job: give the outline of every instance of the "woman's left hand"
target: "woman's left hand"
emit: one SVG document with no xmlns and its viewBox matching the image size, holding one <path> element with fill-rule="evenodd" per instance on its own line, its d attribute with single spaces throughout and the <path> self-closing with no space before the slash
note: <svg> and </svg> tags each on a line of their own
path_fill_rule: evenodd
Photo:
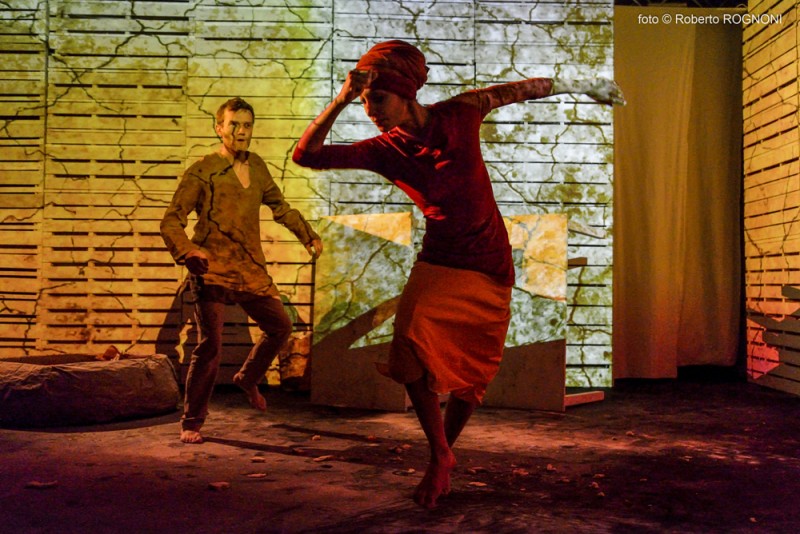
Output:
<svg viewBox="0 0 800 534">
<path fill-rule="evenodd" d="M 585 94 L 597 102 L 609 105 L 625 105 L 626 103 L 624 96 L 620 87 L 612 80 L 604 78 L 599 78 L 589 81 Z"/>
</svg>

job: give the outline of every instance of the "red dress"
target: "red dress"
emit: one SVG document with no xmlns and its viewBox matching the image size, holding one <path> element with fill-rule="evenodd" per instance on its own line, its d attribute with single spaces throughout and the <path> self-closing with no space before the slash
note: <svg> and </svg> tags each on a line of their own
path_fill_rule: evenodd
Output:
<svg viewBox="0 0 800 534">
<path fill-rule="evenodd" d="M 426 230 L 418 260 L 437 265 L 476 271 L 489 275 L 504 285 L 513 286 L 514 271 L 507 231 L 493 195 L 491 183 L 481 152 L 480 141 L 480 126 L 486 114 L 491 110 L 483 94 L 492 88 L 469 92 L 430 106 L 430 121 L 422 137 L 416 137 L 397 127 L 376 137 L 348 145 L 327 145 L 314 155 L 296 149 L 293 160 L 298 164 L 318 169 L 339 168 L 354 168 L 370 170 L 382 175 L 403 190 L 421 210 L 426 220 Z"/>
<path fill-rule="evenodd" d="M 358 168 L 378 172 L 403 190 L 423 212 L 426 220 L 426 231 L 418 258 L 398 305 L 386 374 L 402 384 L 412 383 L 425 375 L 430 391 L 449 393 L 468 402 L 480 403 L 488 385 L 498 370 L 510 317 L 510 299 L 515 277 L 508 235 L 493 194 L 491 183 L 481 152 L 479 134 L 482 120 L 494 107 L 519 100 L 518 88 L 533 87 L 533 93 L 550 94 L 550 80 L 532 80 L 516 84 L 508 84 L 468 92 L 429 107 L 430 119 L 423 134 L 417 138 L 397 127 L 379 136 L 349 145 L 327 145 L 312 155 L 296 149 L 293 159 L 298 164 L 315 168 Z"/>
</svg>

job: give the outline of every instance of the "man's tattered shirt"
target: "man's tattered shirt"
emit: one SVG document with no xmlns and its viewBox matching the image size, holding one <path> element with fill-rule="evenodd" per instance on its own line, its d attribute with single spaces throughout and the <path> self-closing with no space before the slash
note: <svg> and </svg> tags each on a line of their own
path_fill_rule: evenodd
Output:
<svg viewBox="0 0 800 534">
<path fill-rule="evenodd" d="M 260 236 L 260 208 L 262 204 L 271 208 L 274 220 L 292 231 L 301 243 L 306 245 L 319 238 L 301 214 L 287 203 L 281 191 L 272 178 L 262 158 L 252 152 L 248 155 L 250 186 L 243 186 L 229 161 L 217 153 L 210 154 L 187 169 L 161 222 L 161 234 L 176 263 L 183 264 L 188 253 L 198 249 L 204 250 L 209 258 L 209 270 L 203 277 L 204 283 L 260 295 L 275 294 L 272 278 L 268 273 Z M 185 231 L 191 212 L 198 214 L 193 236 L 190 240 Z"/>
</svg>

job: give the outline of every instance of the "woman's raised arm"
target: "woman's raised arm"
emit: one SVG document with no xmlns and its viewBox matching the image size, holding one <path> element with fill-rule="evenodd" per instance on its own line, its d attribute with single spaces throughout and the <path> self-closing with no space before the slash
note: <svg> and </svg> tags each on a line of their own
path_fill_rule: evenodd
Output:
<svg viewBox="0 0 800 534">
<path fill-rule="evenodd" d="M 495 85 L 478 91 L 484 100 L 484 104 L 488 106 L 488 111 L 507 105 L 528 100 L 534 100 L 557 94 L 570 93 L 584 94 L 601 103 L 608 104 L 625 104 L 624 98 L 620 89 L 613 80 L 601 78 L 582 80 L 539 78 L 532 78 L 524 80 Z"/>
<path fill-rule="evenodd" d="M 292 159 L 297 163 L 303 154 L 313 154 L 317 152 L 324 146 L 325 140 L 339 114 L 345 109 L 347 105 L 360 95 L 364 88 L 368 86 L 374 77 L 374 71 L 360 71 L 354 70 L 349 72 L 347 77 L 339 93 L 334 99 L 308 126 L 298 142 Z"/>
</svg>

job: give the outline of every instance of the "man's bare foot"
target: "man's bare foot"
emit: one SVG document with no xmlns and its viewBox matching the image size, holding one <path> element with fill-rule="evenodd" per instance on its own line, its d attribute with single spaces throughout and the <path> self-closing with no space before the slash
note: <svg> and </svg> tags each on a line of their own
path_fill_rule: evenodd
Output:
<svg viewBox="0 0 800 534">
<path fill-rule="evenodd" d="M 203 438 L 199 431 L 183 429 L 180 436 L 181 441 L 185 443 L 196 444 L 203 443 Z"/>
<path fill-rule="evenodd" d="M 442 495 L 447 495 L 450 491 L 450 474 L 456 464 L 456 459 L 452 452 L 448 451 L 448 455 L 441 459 L 435 459 L 431 461 L 422 480 L 415 490 L 413 497 L 414 501 L 419 505 L 429 509 L 435 508 L 437 499 Z"/>
<path fill-rule="evenodd" d="M 233 376 L 233 383 L 242 389 L 245 393 L 248 399 L 249 404 L 254 408 L 260 411 L 265 411 L 267 406 L 265 398 L 259 392 L 257 385 L 249 387 L 242 386 L 243 378 L 240 372 Z"/>
</svg>

